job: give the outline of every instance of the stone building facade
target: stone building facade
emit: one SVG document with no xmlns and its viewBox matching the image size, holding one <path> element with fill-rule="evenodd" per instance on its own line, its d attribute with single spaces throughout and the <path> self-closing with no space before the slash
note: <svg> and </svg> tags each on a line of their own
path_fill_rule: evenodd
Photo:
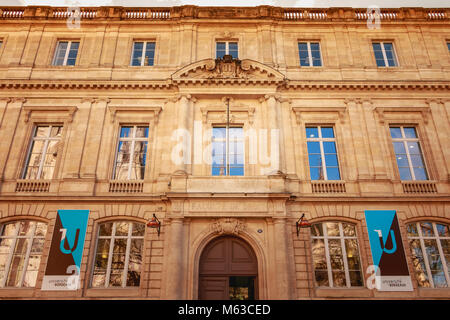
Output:
<svg viewBox="0 0 450 320">
<path fill-rule="evenodd" d="M 206 7 L 140 8 L 106 7 L 80 9 L 33 6 L 0 8 L 0 298 L 48 299 L 53 298 L 222 299 L 242 296 L 258 299 L 398 299 L 450 298 L 450 181 L 450 10 L 417 8 L 381 9 L 377 26 L 365 9 L 342 8 L 308 9 L 269 7 Z M 386 291 L 370 288 L 368 271 L 375 262 L 365 214 L 370 210 L 395 211 L 412 289 L 405 291 Z M 43 290 L 52 241 L 57 231 L 59 210 L 88 210 L 89 214 L 79 270 L 79 287 L 73 290 Z M 160 232 L 145 225 L 155 215 L 161 223 Z M 313 228 L 295 227 L 303 213 Z"/>
</svg>

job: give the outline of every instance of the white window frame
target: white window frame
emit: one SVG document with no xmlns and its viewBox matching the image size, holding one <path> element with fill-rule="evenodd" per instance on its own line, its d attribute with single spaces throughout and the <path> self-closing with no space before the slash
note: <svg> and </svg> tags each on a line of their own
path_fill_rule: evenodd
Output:
<svg viewBox="0 0 450 320">
<path fill-rule="evenodd" d="M 135 48 L 135 44 L 141 42 L 143 43 L 143 47 L 141 59 L 141 67 L 143 66 L 147 67 L 148 66 L 154 66 L 156 50 L 156 41 L 154 40 L 135 40 L 134 42 L 133 40 L 132 52 L 130 62 L 130 66 L 138 67 L 140 66 L 137 66 L 133 65 L 133 60 Z M 147 43 L 154 43 L 154 51 L 153 64 L 151 65 L 145 65 L 145 56 L 147 45 Z"/>
<path fill-rule="evenodd" d="M 131 142 L 130 153 L 130 160 L 128 164 L 128 169 L 127 180 L 136 180 L 131 178 L 132 166 L 134 159 L 134 149 L 136 141 L 147 142 L 147 152 L 148 154 L 149 149 L 149 143 L 150 129 L 148 125 L 121 125 L 119 128 L 119 134 L 116 147 L 116 152 L 114 160 L 113 177 L 112 175 L 113 180 L 119 180 L 115 178 L 116 174 L 117 166 L 117 158 L 119 154 L 119 145 L 121 141 L 126 142 Z M 144 137 L 142 138 L 136 137 L 137 127 L 144 127 L 148 128 L 148 137 Z M 120 137 L 120 133 L 123 127 L 132 127 L 132 131 L 133 133 L 132 137 Z M 145 166 L 147 166 L 148 156 L 146 154 L 147 160 Z M 145 170 L 144 174 L 145 176 L 145 172 L 148 170 Z"/>
<path fill-rule="evenodd" d="M 71 49 L 72 43 L 78 43 L 80 46 L 80 41 L 78 40 L 58 40 L 57 43 L 56 47 L 52 64 L 54 66 L 67 66 L 68 55 L 69 55 Z M 62 65 L 57 65 L 56 62 L 58 54 L 58 49 L 61 42 L 66 42 L 68 43 L 65 54 L 64 58 L 63 63 Z M 79 47 L 77 51 L 77 56 L 76 60 L 78 59 Z"/>
<path fill-rule="evenodd" d="M 435 287 L 431 271 L 427 254 L 425 248 L 424 240 L 436 240 L 437 245 L 443 268 L 445 277 L 447 282 L 447 288 L 450 288 L 450 278 L 445 257 L 440 240 L 441 239 L 450 239 L 450 237 L 445 237 L 439 236 L 437 231 L 436 222 L 432 221 L 420 221 L 416 222 L 407 224 L 415 224 L 418 232 L 419 236 L 412 236 L 408 235 L 408 239 L 415 240 L 419 240 L 421 248 L 422 254 L 425 264 L 428 279 L 432 288 L 436 288 Z M 434 235 L 432 236 L 423 236 L 421 227 L 419 223 L 432 223 Z M 449 224 L 437 222 L 439 224 L 447 226 Z"/>
<path fill-rule="evenodd" d="M 329 239 L 334 240 L 340 240 L 340 242 L 342 253 L 342 257 L 344 265 L 344 270 L 346 283 L 346 288 L 361 288 L 364 287 L 364 276 L 361 268 L 360 270 L 361 278 L 363 285 L 361 286 L 351 286 L 350 274 L 348 266 L 347 255 L 345 244 L 345 239 L 352 239 L 356 240 L 357 244 L 359 261 L 360 266 L 362 269 L 362 257 L 360 251 L 360 247 L 356 225 L 352 223 L 345 222 L 339 221 L 325 221 L 316 223 L 322 225 L 323 236 L 315 236 L 311 234 L 311 248 L 313 245 L 313 240 L 315 239 L 324 240 L 325 256 L 327 265 L 328 279 L 329 286 L 325 286 L 317 287 L 322 288 L 345 288 L 345 287 L 335 287 L 333 281 L 333 277 L 328 242 Z M 338 223 L 339 227 L 339 236 L 329 236 L 327 232 L 327 228 L 326 223 Z M 355 236 L 345 236 L 343 230 L 342 223 L 345 223 L 354 226 L 355 230 Z M 316 283 L 315 275 L 314 262 L 313 260 L 313 272 L 314 282 Z"/>
<path fill-rule="evenodd" d="M 225 142 L 226 146 L 226 150 L 225 161 L 226 159 L 225 168 L 225 174 L 223 175 L 212 175 L 212 162 L 211 165 L 211 176 L 216 177 L 226 176 L 235 177 L 241 177 L 245 176 L 245 136 L 244 127 L 242 126 L 229 126 L 215 125 L 211 128 L 224 128 L 226 133 L 225 138 L 216 139 L 213 141 L 224 142 Z M 230 158 L 230 147 L 229 130 L 232 128 L 241 128 L 242 130 L 242 139 L 237 141 L 237 142 L 241 142 L 243 145 L 243 157 L 244 161 L 243 166 L 243 175 L 235 176 L 230 175 L 229 172 L 230 166 L 229 168 L 230 161 L 229 156 Z"/>
<path fill-rule="evenodd" d="M 61 137 L 51 137 L 52 127 L 61 127 L 61 130 L 65 129 L 62 124 L 51 124 L 49 125 L 35 125 L 31 141 L 29 145 L 27 156 L 24 169 L 22 174 L 22 178 L 26 180 L 26 176 L 28 169 L 33 146 L 35 141 L 44 141 L 43 150 L 40 162 L 36 179 L 28 179 L 31 180 L 37 180 L 41 179 L 42 171 L 48 150 L 48 145 L 50 141 L 61 141 L 62 137 L 62 130 L 61 133 Z M 48 134 L 46 137 L 35 137 L 38 127 L 49 127 Z M 53 176 L 56 174 L 53 172 Z M 56 163 L 55 168 L 56 170 Z"/>
<path fill-rule="evenodd" d="M 429 180 L 429 176 L 427 167 L 424 155 L 423 156 L 422 146 L 417 128 L 416 126 L 390 125 L 389 129 L 396 127 L 400 127 L 402 138 L 392 138 L 391 134 L 392 146 L 394 149 L 395 160 L 399 174 L 400 176 L 400 169 L 398 166 L 396 152 L 395 154 L 394 142 L 402 142 L 406 151 L 407 158 L 408 162 L 408 167 L 410 171 L 411 175 L 413 181 L 424 181 L 422 180 L 416 180 L 414 169 L 408 147 L 407 142 L 417 142 L 419 146 L 420 150 L 420 155 L 421 155 L 425 171 L 427 178 L 426 182 Z M 413 127 L 418 138 L 406 138 L 404 131 L 404 127 Z M 406 181 L 408 180 L 403 180 Z"/>
<path fill-rule="evenodd" d="M 15 251 L 16 243 L 18 239 L 29 239 L 28 244 L 23 266 L 24 266 L 24 270 L 22 272 L 21 279 L 18 287 L 23 287 L 23 284 L 28 267 L 28 264 L 31 253 L 32 246 L 35 239 L 41 239 L 45 241 L 46 235 L 42 236 L 35 236 L 36 226 L 37 228 L 37 223 L 41 223 L 45 224 L 44 222 L 33 220 L 28 220 L 29 222 L 35 222 L 29 235 L 19 236 L 20 224 L 22 222 L 27 221 L 27 220 L 21 220 L 15 222 L 15 234 L 12 236 L 1 236 L 1 239 L 12 239 L 11 250 L 8 256 L 5 266 L 5 275 L 3 279 L 0 284 L 0 288 L 17 288 L 15 287 L 5 287 L 5 285 L 9 275 L 13 256 Z M 5 223 L 0 225 L 0 234 L 2 234 L 4 227 L 10 223 Z M 42 260 L 42 251 L 40 254 Z M 44 244 L 42 248 L 43 251 Z M 37 277 L 40 275 L 38 273 Z"/>
<path fill-rule="evenodd" d="M 300 43 L 306 43 L 307 45 L 308 54 L 309 66 L 303 66 L 301 65 L 300 56 L 300 49 L 298 53 L 299 57 L 299 61 L 300 67 L 322 67 L 323 65 L 323 61 L 321 51 L 321 46 L 319 41 L 298 41 L 297 45 L 297 49 Z M 319 46 L 319 52 L 321 65 L 319 66 L 315 66 L 313 65 L 313 61 L 311 49 L 311 43 L 317 43 Z"/>
<path fill-rule="evenodd" d="M 145 237 L 145 230 L 144 235 L 140 236 L 132 236 L 132 228 L 134 223 L 139 224 L 143 224 L 135 221 L 121 220 L 116 220 L 114 221 L 109 221 L 99 224 L 97 235 L 97 239 L 94 254 L 94 258 L 91 277 L 91 288 L 119 288 L 116 286 L 110 286 L 110 281 L 112 260 L 114 248 L 114 243 L 115 239 L 126 239 L 127 243 L 124 266 L 122 277 L 122 284 L 121 288 L 131 288 L 140 287 L 142 283 L 142 277 L 140 280 L 139 286 L 127 286 L 126 283 L 128 273 L 129 259 L 130 259 L 131 241 L 133 239 L 143 239 L 143 247 L 144 245 Z M 100 239 L 109 239 L 110 241 L 107 266 L 105 277 L 105 281 L 104 286 L 100 286 L 94 287 L 92 282 L 94 278 L 96 257 L 97 257 L 98 244 Z M 129 223 L 127 236 L 119 236 L 115 235 L 117 223 Z M 100 236 L 100 224 L 113 223 L 111 234 L 110 236 Z M 143 273 L 144 259 L 144 247 L 141 252 L 141 266 L 140 277 Z"/>
<path fill-rule="evenodd" d="M 319 137 L 315 138 L 306 137 L 306 142 L 319 142 L 323 171 L 324 181 L 338 181 L 342 180 L 342 175 L 340 165 L 339 153 L 336 141 L 336 136 L 335 127 L 332 125 L 305 125 L 305 135 L 306 133 L 306 128 L 317 128 Z M 336 150 L 336 154 L 338 162 L 338 168 L 339 172 L 340 180 L 328 180 L 327 174 L 327 170 L 324 151 L 323 142 L 334 142 Z M 331 127 L 333 130 L 334 138 L 323 138 L 321 130 L 322 127 Z M 308 156 L 308 164 L 310 167 L 309 160 L 309 150 L 307 150 Z M 322 181 L 320 180 L 312 180 L 315 181 Z"/>
<path fill-rule="evenodd" d="M 226 41 L 218 40 L 214 43 L 216 43 L 215 50 L 215 57 L 217 57 L 217 44 L 220 43 L 225 43 L 225 54 L 228 55 L 229 55 L 229 44 L 231 43 L 235 43 L 237 44 L 238 54 L 238 59 L 240 55 L 239 48 L 239 42 L 235 40 Z"/>
<path fill-rule="evenodd" d="M 387 67 L 398 67 L 399 65 L 398 56 L 397 58 L 396 50 L 394 44 L 394 42 L 390 41 L 373 41 L 372 44 L 372 49 L 374 53 L 373 43 L 379 43 L 381 48 L 385 65 L 383 66 L 376 66 L 380 68 Z M 392 48 L 393 56 L 395 60 L 394 63 L 396 63 L 392 66 L 389 65 L 386 53 L 384 46 L 385 43 L 388 43 L 392 45 Z M 376 56 L 375 58 L 375 64 L 376 62 Z M 374 55 L 375 57 L 375 52 Z"/>
</svg>

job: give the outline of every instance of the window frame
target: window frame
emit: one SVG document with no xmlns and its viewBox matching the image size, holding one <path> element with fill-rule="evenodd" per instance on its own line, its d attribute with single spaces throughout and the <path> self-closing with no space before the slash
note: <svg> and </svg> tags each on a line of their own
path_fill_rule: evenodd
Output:
<svg viewBox="0 0 450 320">
<path fill-rule="evenodd" d="M 335 125 L 323 124 L 309 124 L 305 123 L 306 148 L 308 166 L 309 168 L 309 175 L 310 181 L 342 181 L 342 173 L 340 163 L 339 152 L 337 143 Z M 320 180 L 321 179 L 312 180 L 311 175 L 311 168 L 310 164 L 309 159 L 310 152 L 307 146 L 309 142 L 319 142 L 321 159 L 323 170 L 324 179 Z M 329 180 L 327 175 L 327 169 L 325 155 L 323 144 L 323 142 L 334 142 L 336 150 L 336 155 L 338 164 L 337 166 L 339 171 L 339 175 L 340 179 L 338 180 Z M 321 129 L 323 127 L 332 127 L 333 131 L 334 138 L 322 138 L 322 134 Z M 311 138 L 306 136 L 306 132 L 307 128 L 317 128 L 318 130 L 319 137 L 315 138 Z"/>
<path fill-rule="evenodd" d="M 155 65 L 156 47 L 156 40 L 139 40 L 135 39 L 132 41 L 131 54 L 129 66 L 134 67 L 151 67 Z M 135 49 L 135 44 L 140 42 L 144 43 L 143 44 L 143 48 L 141 58 L 141 64 L 139 65 L 133 65 L 133 60 Z M 145 65 L 145 54 L 147 50 L 147 44 L 149 43 L 154 43 L 153 56 L 153 64 Z"/>
<path fill-rule="evenodd" d="M 60 39 L 56 41 L 56 44 L 52 61 L 52 66 L 61 67 L 66 66 L 73 67 L 77 65 L 80 47 L 81 47 L 81 40 L 79 39 Z M 63 64 L 56 64 L 58 53 L 59 44 L 64 42 L 68 43 L 65 54 L 63 62 Z M 73 43 L 78 43 L 77 55 L 76 56 L 74 65 L 67 65 L 67 62 L 70 51 Z"/>
<path fill-rule="evenodd" d="M 391 144 L 394 156 L 394 161 L 401 181 L 430 181 L 430 176 L 427 164 L 425 158 L 423 150 L 423 145 L 422 140 L 419 134 L 419 131 L 416 125 L 398 124 L 400 125 L 388 124 L 389 136 L 391 140 Z M 422 159 L 423 164 L 425 173 L 427 178 L 426 180 L 416 180 L 414 169 L 412 165 L 411 156 L 407 144 L 409 142 L 416 142 L 419 146 L 420 151 L 420 155 Z M 412 180 L 401 180 L 400 169 L 397 162 L 397 155 L 395 151 L 394 142 L 402 142 L 406 152 L 408 163 L 408 168 L 410 172 Z M 404 131 L 404 127 L 413 127 L 418 138 L 406 138 Z M 395 127 L 399 127 L 401 131 L 402 138 L 393 138 L 390 131 Z"/>
<path fill-rule="evenodd" d="M 33 127 L 27 150 L 27 152 L 24 164 L 20 178 L 26 180 L 51 180 L 55 177 L 58 165 L 58 159 L 55 163 L 54 170 L 51 178 L 47 179 L 42 179 L 42 171 L 48 150 L 49 141 L 58 141 L 62 144 L 64 140 L 64 129 L 65 125 L 61 123 L 44 123 L 46 124 L 35 123 Z M 40 162 L 38 170 L 37 178 L 25 178 L 28 171 L 29 163 L 31 159 L 32 148 L 36 140 L 40 141 L 44 141 L 43 151 Z M 37 131 L 38 127 L 49 127 L 48 136 L 41 138 L 36 139 L 35 135 Z M 61 127 L 61 136 L 58 138 L 52 138 L 50 137 L 53 127 Z M 58 148 L 61 149 L 61 144 Z"/>
<path fill-rule="evenodd" d="M 92 255 L 92 266 L 88 289 L 98 290 L 107 289 L 136 289 L 140 288 L 143 282 L 141 277 L 144 273 L 145 261 L 144 255 L 146 250 L 145 245 L 145 241 L 147 230 L 144 223 L 145 222 L 127 219 L 121 219 L 117 220 L 110 220 L 99 222 L 97 225 L 97 231 L 95 235 L 95 246 Z M 126 239 L 127 241 L 124 266 L 121 280 L 123 284 L 120 286 L 112 286 L 109 284 L 111 273 L 112 258 L 114 250 L 114 239 Z M 130 258 L 131 244 L 131 239 L 142 239 L 141 266 L 139 286 L 126 286 L 129 262 Z M 110 243 L 108 251 L 108 255 L 107 268 L 105 272 L 105 280 L 103 286 L 93 286 L 96 259 L 99 241 L 101 239 L 109 239 Z M 127 236 L 116 236 L 115 233 L 117 223 L 129 223 L 128 232 Z M 102 224 L 106 224 L 111 223 L 113 224 L 110 236 L 100 236 L 100 229 Z M 140 224 L 144 225 L 144 234 L 141 236 L 132 236 L 133 224 Z"/>
<path fill-rule="evenodd" d="M 245 176 L 245 171 L 246 173 L 245 167 L 246 167 L 245 163 L 246 155 L 246 138 L 245 134 L 244 125 L 236 125 L 234 124 L 229 126 L 217 124 L 213 124 L 211 128 L 211 156 L 212 158 L 213 145 L 214 141 L 213 140 L 213 134 L 214 128 L 225 128 L 225 146 L 226 150 L 225 159 L 226 160 L 225 169 L 226 170 L 225 175 L 213 175 L 213 160 L 211 157 L 211 168 L 210 173 L 212 177 L 241 177 Z M 230 175 L 229 173 L 230 167 L 229 162 L 230 154 L 229 145 L 230 147 L 229 132 L 229 128 L 242 128 L 242 137 L 238 142 L 242 143 L 242 148 L 243 152 L 242 157 L 243 161 L 242 165 L 243 173 L 242 175 Z"/>
<path fill-rule="evenodd" d="M 299 66 L 302 68 L 314 67 L 315 68 L 323 67 L 322 47 L 320 41 L 314 41 L 316 40 L 311 41 L 307 40 L 309 41 L 302 40 L 297 42 L 297 46 L 299 61 Z M 307 47 L 308 57 L 309 66 L 302 66 L 301 64 L 300 51 L 299 45 L 302 43 L 306 43 Z M 311 43 L 317 43 L 319 47 L 320 65 L 318 66 L 314 66 L 311 48 Z"/>
<path fill-rule="evenodd" d="M 394 41 L 388 40 L 383 41 L 379 40 L 375 40 L 371 42 L 372 48 L 372 53 L 374 58 L 375 64 L 377 68 L 392 68 L 399 67 L 400 65 L 399 60 L 397 55 Z M 383 57 L 384 65 L 385 66 L 378 66 L 377 61 L 375 54 L 375 50 L 373 46 L 373 45 L 377 43 L 380 44 L 381 49 Z M 392 52 L 394 59 L 395 65 L 391 66 L 389 65 L 388 60 L 386 55 L 385 44 L 386 43 L 388 43 L 392 45 Z"/>
<path fill-rule="evenodd" d="M 239 41 L 237 40 L 216 40 L 215 43 L 215 59 L 221 59 L 224 57 L 218 57 L 217 54 L 218 51 L 217 48 L 218 43 L 225 43 L 225 55 L 229 55 L 229 44 L 232 43 L 236 43 L 237 47 L 237 58 L 235 59 L 239 59 L 240 53 L 239 45 Z"/>
<path fill-rule="evenodd" d="M 149 155 L 148 155 L 150 143 L 150 124 L 120 124 L 118 133 L 116 146 L 113 166 L 113 170 L 111 180 L 118 181 L 122 180 L 115 178 L 116 174 L 117 166 L 117 160 L 119 152 L 119 145 L 121 141 L 131 141 L 131 146 L 130 150 L 133 150 L 133 152 L 130 152 L 130 159 L 128 163 L 128 172 L 126 181 L 142 181 L 145 179 L 145 175 L 147 171 L 147 163 L 149 160 Z M 146 162 L 144 166 L 144 177 L 141 179 L 131 179 L 132 164 L 134 159 L 134 147 L 136 141 L 144 141 L 147 143 L 146 150 Z M 120 133 L 123 127 L 132 127 L 133 136 L 128 138 L 120 137 Z M 141 138 L 136 138 L 137 127 L 146 127 L 148 130 L 148 136 Z"/>
<path fill-rule="evenodd" d="M 5 266 L 5 275 L 4 279 L 0 283 L 0 289 L 27 288 L 35 288 L 39 277 L 39 270 L 42 263 L 42 258 L 44 253 L 45 247 L 46 238 L 48 234 L 48 230 L 49 226 L 48 223 L 40 220 L 32 219 L 22 219 L 18 220 L 6 221 L 0 223 L 0 237 L 2 239 L 12 239 L 12 243 L 10 247 L 12 249 L 9 254 Z M 16 251 L 15 250 L 16 244 L 18 239 L 28 239 L 29 241 L 26 252 L 23 265 L 25 268 L 21 276 L 20 283 L 19 287 L 13 286 L 6 286 L 6 282 L 7 282 L 10 271 L 13 256 Z M 35 285 L 32 287 L 24 287 L 23 285 L 25 277 L 27 272 L 29 260 L 31 255 L 31 250 L 35 239 L 39 239 L 43 240 L 42 249 L 41 247 L 39 266 L 35 281 Z M 35 224 L 32 228 L 32 231 L 30 235 L 19 236 L 20 223 L 24 222 L 35 222 Z M 1 235 L 3 233 L 4 227 L 9 224 L 15 224 L 15 234 L 12 236 L 5 237 Z M 41 236 L 35 236 L 38 222 L 46 225 L 45 235 Z"/>
<path fill-rule="evenodd" d="M 365 282 L 363 270 L 363 261 L 361 253 L 361 247 L 358 234 L 357 224 L 352 222 L 335 220 L 324 220 L 322 221 L 312 222 L 312 225 L 317 224 L 322 224 L 323 236 L 314 236 L 311 231 L 310 239 L 311 243 L 311 256 L 314 284 L 316 289 L 324 289 L 322 288 L 336 289 L 365 288 Z M 324 241 L 325 258 L 327 266 L 328 281 L 329 285 L 327 286 L 318 286 L 315 277 L 315 269 L 312 249 L 313 247 L 313 240 L 319 239 Z M 331 265 L 331 261 L 328 242 L 329 239 L 334 240 L 340 240 L 340 244 L 344 268 L 345 280 L 346 286 L 340 287 L 334 286 L 333 277 L 333 271 Z M 359 272 L 360 272 L 362 285 L 360 286 L 352 286 L 349 271 L 347 258 L 347 250 L 345 246 L 345 239 L 355 239 L 357 243 L 358 254 L 360 267 Z M 339 227 L 339 236 L 328 236 L 326 223 L 338 223 Z M 343 223 L 349 224 L 353 226 L 355 231 L 355 236 L 345 236 L 343 230 Z"/>
<path fill-rule="evenodd" d="M 430 288 L 437 289 L 446 289 L 450 288 L 450 271 L 447 266 L 447 262 L 442 247 L 440 239 L 448 239 L 450 242 L 450 235 L 447 237 L 442 237 L 438 235 L 436 224 L 442 224 L 450 228 L 450 224 L 443 222 L 439 221 L 421 220 L 418 221 L 413 221 L 406 224 L 407 231 L 408 245 L 410 250 L 411 258 L 414 259 L 413 252 L 412 254 L 411 249 L 410 240 L 419 240 L 420 247 L 425 265 L 425 269 L 428 280 L 430 284 Z M 425 248 L 424 240 L 436 240 L 437 246 L 443 269 L 445 278 L 447 283 L 447 287 L 436 287 L 433 279 L 428 258 L 427 252 Z M 431 223 L 433 227 L 433 236 L 424 236 L 422 233 L 421 223 Z M 408 227 L 414 223 L 418 232 L 418 236 L 410 236 L 408 232 Z M 419 285 L 416 274 L 414 269 L 415 278 L 418 284 L 418 288 L 426 288 Z"/>
</svg>

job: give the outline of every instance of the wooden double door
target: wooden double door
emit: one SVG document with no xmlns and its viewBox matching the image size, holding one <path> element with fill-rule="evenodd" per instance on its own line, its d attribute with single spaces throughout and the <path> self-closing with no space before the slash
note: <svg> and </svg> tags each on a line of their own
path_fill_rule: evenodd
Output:
<svg viewBox="0 0 450 320">
<path fill-rule="evenodd" d="M 256 256 L 253 250 L 248 243 L 239 238 L 231 236 L 225 236 L 214 239 L 205 247 L 200 258 L 199 273 L 199 294 L 198 296 L 200 300 L 251 300 L 258 299 L 257 272 L 258 268 Z"/>
</svg>

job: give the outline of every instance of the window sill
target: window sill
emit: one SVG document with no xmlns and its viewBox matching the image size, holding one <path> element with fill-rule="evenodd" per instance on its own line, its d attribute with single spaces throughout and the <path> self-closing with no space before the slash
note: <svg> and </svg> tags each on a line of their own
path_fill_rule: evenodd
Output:
<svg viewBox="0 0 450 320">
<path fill-rule="evenodd" d="M 450 288 L 418 288 L 417 290 L 419 294 L 420 297 L 442 298 L 450 298 Z"/>
<path fill-rule="evenodd" d="M 142 296 L 142 293 L 140 288 L 90 288 L 86 290 L 85 295 L 87 297 L 106 297 L 104 298 L 111 297 L 138 297 Z"/>
<path fill-rule="evenodd" d="M 327 298 L 366 298 L 374 296 L 373 295 L 370 289 L 359 287 L 361 288 L 315 288 L 315 293 L 316 297 Z"/>
<path fill-rule="evenodd" d="M 0 288 L 0 298 L 27 298 L 32 297 L 34 296 L 35 288 L 16 288 L 9 287 L 5 288 Z"/>
</svg>

